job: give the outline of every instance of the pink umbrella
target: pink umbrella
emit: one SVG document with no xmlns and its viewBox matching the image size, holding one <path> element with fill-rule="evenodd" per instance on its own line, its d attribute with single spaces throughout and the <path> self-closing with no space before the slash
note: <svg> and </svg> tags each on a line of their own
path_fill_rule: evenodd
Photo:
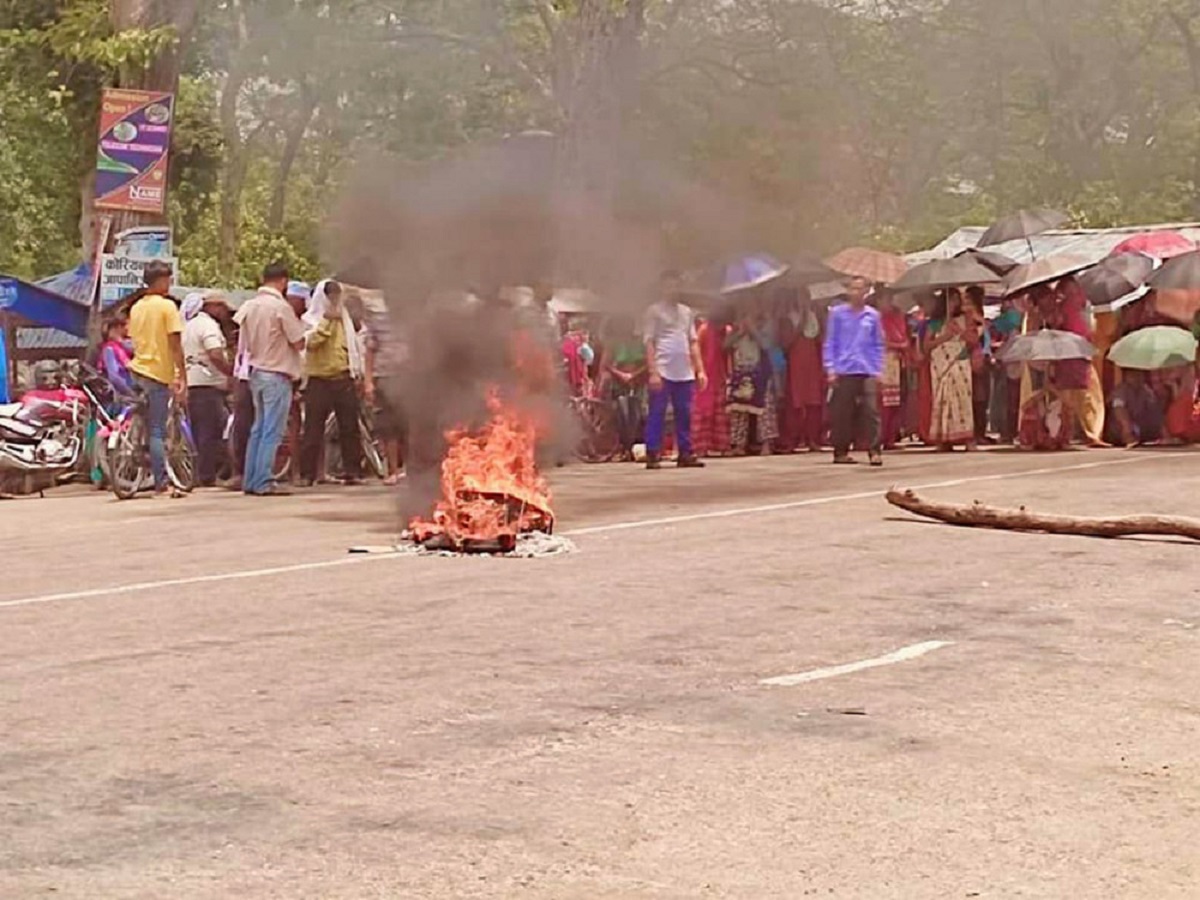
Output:
<svg viewBox="0 0 1200 900">
<path fill-rule="evenodd" d="M 1109 256 L 1117 256 L 1124 253 L 1137 252 L 1163 261 L 1196 250 L 1196 244 L 1178 232 L 1165 230 L 1138 234 L 1126 240 L 1115 248 Z"/>
</svg>

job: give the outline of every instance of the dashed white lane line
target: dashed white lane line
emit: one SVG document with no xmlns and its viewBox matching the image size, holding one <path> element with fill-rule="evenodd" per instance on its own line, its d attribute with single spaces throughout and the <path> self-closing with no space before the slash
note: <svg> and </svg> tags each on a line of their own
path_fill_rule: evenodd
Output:
<svg viewBox="0 0 1200 900">
<path fill-rule="evenodd" d="M 82 600 L 202 584 L 251 579 L 313 571 L 388 559 L 410 559 L 414 557 L 386 553 L 348 556 L 330 560 L 134 583 L 27 597 L 0 601 L 0 609 Z M 881 497 L 886 494 L 886 490 L 872 490 L 781 503 L 601 525 L 562 532 L 566 536 L 575 537 L 781 511 Z M 1075 471 L 1097 469 L 1163 459 L 1165 456 L 1138 456 L 1129 458 L 968 477 L 912 486 L 917 491 Z"/>
<path fill-rule="evenodd" d="M 908 646 L 886 655 L 836 666 L 826 667 L 799 673 L 768 678 L 760 681 L 761 685 L 789 687 L 811 682 L 846 675 L 861 671 L 895 664 L 918 658 L 943 647 L 951 646 L 953 642 L 941 641 L 929 641 Z"/>
</svg>

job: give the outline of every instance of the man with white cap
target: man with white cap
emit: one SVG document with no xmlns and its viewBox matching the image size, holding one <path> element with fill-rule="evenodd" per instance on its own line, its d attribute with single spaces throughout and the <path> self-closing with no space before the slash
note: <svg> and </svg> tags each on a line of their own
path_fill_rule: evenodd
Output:
<svg viewBox="0 0 1200 900">
<path fill-rule="evenodd" d="M 216 469 L 221 450 L 225 418 L 226 396 L 229 390 L 232 367 L 228 354 L 227 341 L 220 323 L 232 315 L 225 294 L 215 291 L 189 294 L 185 299 L 181 310 L 184 319 L 183 348 L 187 368 L 188 410 L 197 452 L 197 480 L 200 487 L 210 487 L 216 484 Z"/>
</svg>

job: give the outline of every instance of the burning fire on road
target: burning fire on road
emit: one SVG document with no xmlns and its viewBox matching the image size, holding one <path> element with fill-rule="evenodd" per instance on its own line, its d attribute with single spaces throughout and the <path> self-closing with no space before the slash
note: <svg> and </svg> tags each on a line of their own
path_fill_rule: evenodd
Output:
<svg viewBox="0 0 1200 900">
<path fill-rule="evenodd" d="M 416 517 L 409 524 L 407 538 L 428 550 L 461 553 L 511 553 L 522 536 L 536 534 L 551 535 L 554 523 L 550 486 L 538 470 L 536 459 L 538 431 L 532 416 L 503 400 L 497 388 L 488 391 L 488 420 L 476 430 L 457 428 L 446 433 L 447 451 L 441 465 L 441 498 L 429 518 Z"/>
</svg>

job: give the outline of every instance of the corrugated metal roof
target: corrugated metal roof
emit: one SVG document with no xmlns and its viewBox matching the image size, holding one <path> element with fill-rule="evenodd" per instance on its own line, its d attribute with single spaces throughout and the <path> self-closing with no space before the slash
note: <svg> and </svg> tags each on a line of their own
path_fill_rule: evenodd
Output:
<svg viewBox="0 0 1200 900">
<path fill-rule="evenodd" d="M 87 342 L 69 333 L 52 328 L 17 328 L 16 333 L 16 346 L 18 351 L 82 350 L 86 348 Z"/>
<path fill-rule="evenodd" d="M 90 306 L 93 286 L 93 280 L 90 266 L 85 263 L 72 270 L 37 281 L 37 285 L 58 295 L 73 300 L 86 306 Z"/>
<path fill-rule="evenodd" d="M 1176 231 L 1191 240 L 1200 242 L 1200 223 L 1176 223 L 1133 226 L 1105 229 L 1056 230 L 1032 237 L 1028 243 L 1024 240 L 1007 242 L 987 249 L 1007 256 L 1020 263 L 1031 262 L 1030 244 L 1037 259 L 1061 253 L 1079 254 L 1093 257 L 1097 263 L 1109 256 L 1112 250 L 1125 240 L 1138 234 L 1160 231 Z M 987 227 L 971 226 L 958 229 L 939 244 L 928 250 L 908 255 L 906 259 L 913 265 L 940 259 L 947 259 L 975 246 Z"/>
</svg>

